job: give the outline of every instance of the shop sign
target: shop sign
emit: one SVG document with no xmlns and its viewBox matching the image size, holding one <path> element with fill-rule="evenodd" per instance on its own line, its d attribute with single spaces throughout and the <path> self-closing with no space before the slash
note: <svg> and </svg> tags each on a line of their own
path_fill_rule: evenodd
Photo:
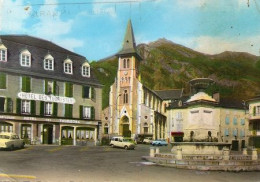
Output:
<svg viewBox="0 0 260 182">
<path fill-rule="evenodd" d="M 20 92 L 19 91 L 18 96 L 21 99 L 30 100 L 34 100 L 48 102 L 53 102 L 67 104 L 73 104 L 75 103 L 75 99 L 74 98 L 66 97 L 56 96 L 52 95 L 38 94 L 32 93 Z"/>
</svg>

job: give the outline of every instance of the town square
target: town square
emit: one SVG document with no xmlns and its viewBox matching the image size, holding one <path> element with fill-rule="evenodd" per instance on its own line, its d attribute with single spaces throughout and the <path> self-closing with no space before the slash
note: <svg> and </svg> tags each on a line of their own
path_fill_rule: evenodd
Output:
<svg viewBox="0 0 260 182">
<path fill-rule="evenodd" d="M 112 1 L 100 0 L 72 1 L 66 0 L 41 0 L 33 1 L 13 0 L 0 0 L 0 164 L 0 181 L 164 181 L 260 181 L 260 175 L 260 41 L 258 16 L 260 17 L 258 0 L 236 0 L 215 2 L 208 0 L 116 0 Z"/>
</svg>

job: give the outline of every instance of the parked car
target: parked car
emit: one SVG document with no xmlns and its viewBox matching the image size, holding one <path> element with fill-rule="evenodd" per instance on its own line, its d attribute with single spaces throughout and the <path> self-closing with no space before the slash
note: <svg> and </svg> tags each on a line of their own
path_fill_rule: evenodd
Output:
<svg viewBox="0 0 260 182">
<path fill-rule="evenodd" d="M 167 146 L 168 144 L 165 140 L 161 139 L 156 140 L 152 141 L 151 145 L 156 146 Z"/>
<path fill-rule="evenodd" d="M 144 138 L 143 143 L 146 144 L 151 144 L 153 140 L 152 141 L 152 137 L 146 137 L 148 138 Z"/>
<path fill-rule="evenodd" d="M 135 148 L 135 144 L 134 144 L 132 139 L 121 137 L 114 137 L 111 139 L 110 146 L 115 147 L 123 148 L 127 150 L 129 149 L 133 149 Z"/>
<path fill-rule="evenodd" d="M 13 150 L 15 148 L 24 148 L 25 143 L 24 142 L 22 139 L 20 139 L 18 135 L 14 133 L 3 132 L 1 133 L 0 134 L 0 148 L 7 148 Z"/>
</svg>

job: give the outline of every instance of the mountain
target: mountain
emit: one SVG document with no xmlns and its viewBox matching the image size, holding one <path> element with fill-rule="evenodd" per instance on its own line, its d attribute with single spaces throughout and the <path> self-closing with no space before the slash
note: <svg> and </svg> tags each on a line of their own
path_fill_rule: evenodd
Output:
<svg viewBox="0 0 260 182">
<path fill-rule="evenodd" d="M 234 97 L 240 99 L 246 99 L 254 96 L 260 92 L 260 57 L 243 52 L 232 52 L 228 51 L 214 55 L 204 54 L 174 43 L 165 39 L 160 39 L 156 41 L 146 44 L 142 44 L 138 45 L 138 50 L 144 59 L 141 63 L 140 70 L 142 82 L 151 89 L 157 90 L 179 88 L 184 88 L 187 94 L 189 91 L 189 86 L 188 82 L 192 79 L 200 77 L 205 77 L 212 78 L 217 83 L 207 90 L 208 93 L 219 92 L 224 97 Z M 116 56 L 112 56 L 96 62 L 92 62 L 91 64 L 97 77 L 104 86 L 103 91 L 103 108 L 108 107 L 108 98 L 110 85 L 114 82 L 117 72 L 118 60 Z"/>
</svg>

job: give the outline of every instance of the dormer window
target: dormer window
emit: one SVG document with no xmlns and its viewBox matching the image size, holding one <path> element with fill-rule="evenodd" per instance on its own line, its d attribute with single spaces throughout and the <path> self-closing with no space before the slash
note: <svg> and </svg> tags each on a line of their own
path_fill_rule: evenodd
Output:
<svg viewBox="0 0 260 182">
<path fill-rule="evenodd" d="M 7 60 L 7 49 L 4 45 L 0 43 L 0 61 L 6 62 Z"/>
<path fill-rule="evenodd" d="M 86 77 L 90 77 L 90 66 L 87 62 L 83 64 L 82 67 L 82 76 Z"/>
<path fill-rule="evenodd" d="M 45 56 L 44 61 L 44 69 L 47 70 L 54 70 L 54 58 L 49 54 Z"/>
<path fill-rule="evenodd" d="M 21 52 L 20 57 L 20 62 L 21 66 L 28 67 L 32 66 L 31 65 L 31 53 L 27 50 L 25 50 Z"/>
<path fill-rule="evenodd" d="M 72 62 L 68 57 L 64 62 L 64 72 L 67 74 L 73 74 L 72 66 Z"/>
</svg>

